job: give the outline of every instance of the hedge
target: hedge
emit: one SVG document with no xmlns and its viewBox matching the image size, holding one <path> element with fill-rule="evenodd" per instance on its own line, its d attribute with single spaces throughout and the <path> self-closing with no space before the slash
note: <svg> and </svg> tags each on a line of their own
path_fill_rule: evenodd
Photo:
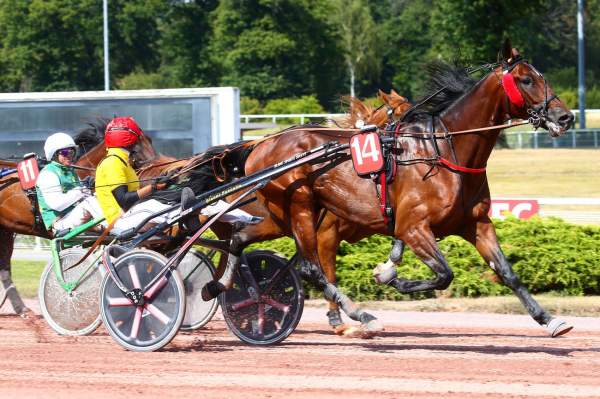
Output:
<svg viewBox="0 0 600 399">
<path fill-rule="evenodd" d="M 589 226 L 573 225 L 556 218 L 543 219 L 535 218 L 525 221 L 512 218 L 495 223 L 498 236 L 504 252 L 519 277 L 532 293 L 552 293 L 562 295 L 600 295 L 600 226 Z M 343 242 L 338 249 L 337 268 L 338 286 L 354 300 L 398 300 L 438 296 L 467 297 L 489 296 L 511 294 L 510 290 L 499 282 L 498 278 L 469 243 L 458 237 L 449 237 L 441 241 L 439 245 L 454 273 L 454 279 L 448 290 L 402 295 L 391 287 L 378 285 L 373 281 L 372 270 L 376 264 L 386 260 L 391 248 L 391 237 L 374 236 L 354 244 Z M 410 279 L 433 278 L 433 273 L 407 249 L 402 264 L 398 268 L 398 274 Z M 270 249 L 289 257 L 296 251 L 292 239 L 284 238 L 254 245 L 250 248 Z M 308 285 L 311 295 L 321 295 Z"/>
</svg>

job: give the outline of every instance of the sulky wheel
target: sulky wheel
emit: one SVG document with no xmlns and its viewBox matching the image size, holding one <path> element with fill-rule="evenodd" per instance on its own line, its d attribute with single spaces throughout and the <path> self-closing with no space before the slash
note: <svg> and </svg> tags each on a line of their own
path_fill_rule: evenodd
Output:
<svg viewBox="0 0 600 399">
<path fill-rule="evenodd" d="M 270 251 L 260 250 L 250 252 L 245 255 L 249 270 L 257 283 L 259 290 L 258 295 L 252 295 L 254 290 L 251 284 L 240 269 L 236 272 L 233 287 L 219 296 L 219 300 L 224 318 L 231 331 L 244 342 L 255 345 L 267 345 L 281 342 L 294 331 L 302 315 L 304 300 L 304 293 L 301 280 L 296 270 L 291 266 L 286 268 L 288 261 L 284 258 Z"/>
<path fill-rule="evenodd" d="M 100 309 L 104 325 L 114 339 L 121 345 L 127 349 L 135 351 L 152 351 L 162 348 L 171 341 L 179 329 L 185 312 L 185 293 L 183 283 L 177 272 L 171 271 L 166 274 L 145 292 L 142 306 L 135 306 L 131 300 L 126 297 L 117 286 L 109 273 L 103 278 L 100 295 Z M 114 267 L 126 288 L 144 288 L 163 268 L 168 261 L 165 257 L 153 251 L 138 249 L 126 253 L 115 260 Z"/>
<path fill-rule="evenodd" d="M 60 252 L 59 256 L 65 282 L 71 285 L 70 289 L 63 287 L 59 282 L 54 269 L 52 260 L 48 263 L 41 276 L 38 293 L 41 312 L 50 327 L 62 335 L 87 335 L 94 331 L 100 323 L 99 304 L 99 294 L 102 277 L 100 270 L 101 265 L 90 265 L 96 258 L 93 254 L 79 265 L 72 267 L 85 255 L 86 251 L 80 248 L 71 248 Z"/>
<path fill-rule="evenodd" d="M 184 283 L 186 295 L 186 310 L 181 327 L 182 330 L 192 330 L 200 328 L 210 321 L 216 311 L 218 306 L 218 302 L 216 298 L 209 301 L 202 300 L 201 291 L 203 286 L 214 278 L 215 272 L 214 266 L 210 258 L 203 253 L 192 249 L 185 256 L 178 266 L 177 269 Z"/>
</svg>

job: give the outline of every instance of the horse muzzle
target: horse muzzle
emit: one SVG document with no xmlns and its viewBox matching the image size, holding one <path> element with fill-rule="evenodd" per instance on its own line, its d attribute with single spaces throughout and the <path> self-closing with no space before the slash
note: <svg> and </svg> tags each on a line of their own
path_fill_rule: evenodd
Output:
<svg viewBox="0 0 600 399">
<path fill-rule="evenodd" d="M 559 137 L 562 135 L 572 127 L 574 123 L 574 116 L 571 112 L 567 111 L 563 108 L 559 107 L 555 107 L 549 109 L 546 115 L 542 116 L 542 122 L 541 126 L 547 129 L 551 137 Z"/>
</svg>

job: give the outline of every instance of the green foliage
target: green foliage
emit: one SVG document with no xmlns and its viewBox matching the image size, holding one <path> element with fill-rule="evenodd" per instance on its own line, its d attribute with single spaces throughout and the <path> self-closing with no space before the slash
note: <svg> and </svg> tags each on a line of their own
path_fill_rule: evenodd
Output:
<svg viewBox="0 0 600 399">
<path fill-rule="evenodd" d="M 265 106 L 263 111 L 267 114 L 279 114 L 302 113 L 322 113 L 325 111 L 315 96 L 303 96 L 299 98 L 281 98 L 268 101 Z"/>
<path fill-rule="evenodd" d="M 525 221 L 514 219 L 496 222 L 496 229 L 504 253 L 522 282 L 534 293 L 556 293 L 564 295 L 600 295 L 600 227 L 571 225 L 555 218 L 545 219 L 535 218 Z M 354 244 L 342 243 L 338 251 L 337 262 L 337 272 L 338 284 L 345 293 L 357 300 L 398 300 L 412 298 L 424 298 L 440 295 L 455 297 L 473 297 L 511 294 L 510 290 L 499 282 L 498 277 L 485 263 L 471 244 L 457 237 L 449 237 L 438 243 L 454 273 L 454 280 L 448 289 L 442 292 L 426 292 L 408 296 L 400 294 L 390 287 L 377 285 L 372 279 L 372 270 L 377 264 L 386 260 L 390 250 L 392 241 L 389 237 L 374 236 Z M 434 274 L 407 249 L 402 264 L 398 269 L 398 275 L 410 279 L 430 279 Z M 252 248 L 271 249 L 289 258 L 295 251 L 295 245 L 291 239 L 285 238 L 270 242 L 255 244 Z"/>
<path fill-rule="evenodd" d="M 262 107 L 259 100 L 253 98 L 242 96 L 240 99 L 240 110 L 241 114 L 260 114 L 263 112 Z"/>
<path fill-rule="evenodd" d="M 165 74 L 159 73 L 148 73 L 140 71 L 135 71 L 117 80 L 115 87 L 118 89 L 124 90 L 147 89 L 160 89 L 173 87 L 172 80 L 168 78 Z"/>
<path fill-rule="evenodd" d="M 317 93 L 321 101 L 331 101 L 336 90 L 336 83 L 342 61 L 333 34 L 333 29 L 324 18 L 326 5 L 324 2 L 307 0 L 252 0 L 248 1 L 232 0 L 222 0 L 214 13 L 214 37 L 211 44 L 214 63 L 221 72 L 219 84 L 239 86 L 243 95 L 263 101 L 272 98 L 287 97 Z"/>
</svg>

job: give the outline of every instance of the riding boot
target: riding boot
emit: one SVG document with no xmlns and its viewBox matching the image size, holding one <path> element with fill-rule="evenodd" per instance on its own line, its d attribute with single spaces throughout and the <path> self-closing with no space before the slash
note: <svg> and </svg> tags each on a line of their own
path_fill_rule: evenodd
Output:
<svg viewBox="0 0 600 399">
<path fill-rule="evenodd" d="M 198 218 L 198 214 L 194 212 L 182 218 L 182 221 L 184 229 L 191 232 L 195 232 L 201 228 L 201 224 Z M 192 189 L 188 187 L 184 187 L 181 194 L 181 212 L 192 207 L 196 201 L 195 195 Z"/>
<path fill-rule="evenodd" d="M 29 310 L 24 303 L 19 294 L 11 279 L 10 272 L 6 270 L 2 270 L 0 273 L 0 286 L 2 291 L 4 291 L 4 294 L 0 296 L 2 299 L 1 303 L 5 301 L 8 298 L 15 312 L 20 315 Z"/>
</svg>

